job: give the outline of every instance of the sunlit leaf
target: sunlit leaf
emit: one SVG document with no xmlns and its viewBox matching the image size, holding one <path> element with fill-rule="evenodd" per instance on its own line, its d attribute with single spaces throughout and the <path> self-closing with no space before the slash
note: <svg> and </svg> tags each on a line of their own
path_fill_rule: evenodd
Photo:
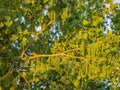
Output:
<svg viewBox="0 0 120 90">
<path fill-rule="evenodd" d="M 18 39 L 18 35 L 14 35 L 16 34 L 12 35 L 13 36 L 9 39 L 13 41 L 14 41 Z"/>
<path fill-rule="evenodd" d="M 87 20 L 83 20 L 83 25 L 88 25 L 89 22 Z"/>
<path fill-rule="evenodd" d="M 22 38 L 21 46 L 25 46 L 27 43 L 27 38 L 25 37 Z"/>
<path fill-rule="evenodd" d="M 23 32 L 24 35 L 29 34 L 28 30 L 26 28 Z"/>
</svg>

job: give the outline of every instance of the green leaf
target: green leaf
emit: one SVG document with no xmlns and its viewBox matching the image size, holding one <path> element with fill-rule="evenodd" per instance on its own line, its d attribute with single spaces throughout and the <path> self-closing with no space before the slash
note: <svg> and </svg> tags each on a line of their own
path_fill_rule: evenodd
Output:
<svg viewBox="0 0 120 90">
<path fill-rule="evenodd" d="M 14 41 L 18 39 L 18 35 L 14 35 L 16 34 L 12 35 L 13 36 L 9 39 L 13 41 Z"/>
<path fill-rule="evenodd" d="M 26 28 L 23 32 L 24 35 L 29 34 L 28 30 Z"/>
<path fill-rule="evenodd" d="M 20 31 L 22 30 L 21 26 L 17 26 L 17 30 Z"/>
<path fill-rule="evenodd" d="M 26 45 L 27 43 L 27 39 L 28 38 L 24 37 L 22 39 L 21 45 L 22 47 Z"/>
<path fill-rule="evenodd" d="M 0 22 L 0 28 L 4 27 L 4 26 L 3 22 Z"/>
<path fill-rule="evenodd" d="M 86 20 L 83 20 L 83 25 L 88 25 L 90 23 Z"/>
<path fill-rule="evenodd" d="M 43 2 L 44 4 L 48 2 L 48 0 L 43 0 Z"/>
<path fill-rule="evenodd" d="M 10 16 L 5 16 L 5 18 L 8 22 L 11 18 Z"/>
</svg>

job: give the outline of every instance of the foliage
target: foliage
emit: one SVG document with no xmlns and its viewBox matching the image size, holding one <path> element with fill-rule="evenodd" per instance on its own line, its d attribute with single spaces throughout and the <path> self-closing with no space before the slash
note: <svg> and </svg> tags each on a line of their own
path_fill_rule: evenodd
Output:
<svg viewBox="0 0 120 90">
<path fill-rule="evenodd" d="M 119 90 L 120 74 L 120 35 L 115 33 L 119 33 L 119 23 L 117 19 L 119 18 L 119 10 L 117 10 L 118 4 L 114 4 L 112 0 L 77 0 L 11 0 L 0 1 L 0 18 L 0 64 L 0 73 L 1 71 L 0 80 L 0 90 L 34 90 L 32 89 L 39 90 L 99 90 L 107 90 L 112 89 Z M 112 30 L 107 30 L 106 26 L 107 22 L 106 18 L 110 18 L 112 21 L 111 28 Z M 106 4 L 110 4 L 110 8 L 106 8 Z M 107 31 L 107 33 L 103 32 Z"/>
<path fill-rule="evenodd" d="M 114 31 L 117 35 L 120 35 L 119 25 L 119 21 L 120 17 L 119 18 L 120 12 L 119 6 L 117 9 L 116 7 L 114 14 L 112 16 L 112 21 L 114 26 L 112 27 Z"/>
</svg>

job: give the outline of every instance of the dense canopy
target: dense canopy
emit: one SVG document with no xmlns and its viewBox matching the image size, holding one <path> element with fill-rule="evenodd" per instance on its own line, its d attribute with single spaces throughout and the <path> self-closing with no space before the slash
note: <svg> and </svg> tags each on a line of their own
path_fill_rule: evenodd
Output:
<svg viewBox="0 0 120 90">
<path fill-rule="evenodd" d="M 119 90 L 120 88 L 120 9 L 119 4 L 113 2 L 113 0 L 4 0 L 0 0 L 0 90 Z"/>
</svg>

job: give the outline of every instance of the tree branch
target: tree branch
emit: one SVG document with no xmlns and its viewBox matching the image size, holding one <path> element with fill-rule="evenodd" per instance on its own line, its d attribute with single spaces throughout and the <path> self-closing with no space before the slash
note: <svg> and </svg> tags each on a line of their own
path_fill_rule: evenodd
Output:
<svg viewBox="0 0 120 90">
<path fill-rule="evenodd" d="M 38 31 L 35 36 L 33 38 L 28 44 L 26 48 L 22 50 L 21 56 L 21 60 L 23 60 L 25 52 L 27 51 L 29 47 L 37 37 L 38 35 L 42 33 L 42 32 L 46 30 L 46 28 L 50 26 L 53 22 L 51 21 L 44 26 L 43 27 L 40 31 L 39 29 L 39 33 Z"/>
<path fill-rule="evenodd" d="M 2 81 L 6 78 L 11 74 L 11 71 L 13 67 L 14 63 L 10 66 L 10 67 L 8 71 L 4 76 L 0 77 L 0 81 Z"/>
<path fill-rule="evenodd" d="M 42 57 L 56 57 L 63 56 L 73 58 L 84 60 L 86 59 L 83 57 L 74 56 L 63 53 L 58 53 L 60 54 L 42 54 L 38 55 L 36 54 L 35 56 L 25 57 L 24 60 L 29 60 Z"/>
</svg>

